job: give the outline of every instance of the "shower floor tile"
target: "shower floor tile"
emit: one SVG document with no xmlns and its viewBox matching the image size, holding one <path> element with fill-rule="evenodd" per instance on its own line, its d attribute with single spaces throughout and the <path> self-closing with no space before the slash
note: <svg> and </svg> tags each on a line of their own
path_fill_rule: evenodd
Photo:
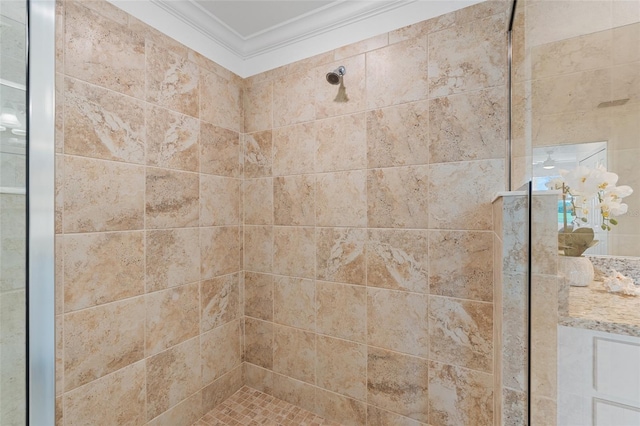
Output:
<svg viewBox="0 0 640 426">
<path fill-rule="evenodd" d="M 329 421 L 301 408 L 254 389 L 244 386 L 233 395 L 205 415 L 192 426 L 312 426 L 341 426 L 336 422 Z"/>
</svg>

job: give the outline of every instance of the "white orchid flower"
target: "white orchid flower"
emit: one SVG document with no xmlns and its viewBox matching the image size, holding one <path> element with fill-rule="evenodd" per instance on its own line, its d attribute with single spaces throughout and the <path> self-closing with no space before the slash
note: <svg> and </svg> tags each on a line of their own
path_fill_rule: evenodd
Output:
<svg viewBox="0 0 640 426">
<path fill-rule="evenodd" d="M 608 196 L 614 199 L 620 199 L 628 196 L 633 193 L 633 189 L 630 186 L 625 185 L 621 186 L 617 186 L 611 187 L 605 190 L 605 196 Z"/>
</svg>

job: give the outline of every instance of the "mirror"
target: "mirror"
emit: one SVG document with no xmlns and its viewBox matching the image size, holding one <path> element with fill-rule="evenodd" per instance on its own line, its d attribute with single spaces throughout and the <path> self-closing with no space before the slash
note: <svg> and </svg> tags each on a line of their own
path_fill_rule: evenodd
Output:
<svg viewBox="0 0 640 426">
<path fill-rule="evenodd" d="M 618 224 L 607 232 L 597 228 L 599 244 L 586 253 L 620 256 L 640 256 L 640 47 L 637 42 L 640 31 L 640 22 L 607 30 L 542 43 L 531 47 L 531 74 L 521 86 L 522 98 L 530 112 L 530 139 L 533 155 L 529 162 L 536 190 L 544 190 L 544 183 L 548 176 L 556 175 L 559 168 L 570 170 L 581 164 L 593 168 L 599 163 L 619 176 L 618 185 L 629 185 L 635 192 L 623 200 L 628 206 L 628 212 L 618 218 Z"/>
</svg>

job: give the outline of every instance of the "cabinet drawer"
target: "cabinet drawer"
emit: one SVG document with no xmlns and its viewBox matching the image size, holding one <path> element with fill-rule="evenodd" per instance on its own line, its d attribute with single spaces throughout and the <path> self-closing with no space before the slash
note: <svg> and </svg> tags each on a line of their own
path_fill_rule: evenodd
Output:
<svg viewBox="0 0 640 426">
<path fill-rule="evenodd" d="M 640 406 L 640 344 L 604 338 L 594 338 L 594 354 L 595 358 L 594 373 L 594 388 L 600 396 L 609 396 L 617 400 L 627 402 L 635 406 Z"/>
</svg>

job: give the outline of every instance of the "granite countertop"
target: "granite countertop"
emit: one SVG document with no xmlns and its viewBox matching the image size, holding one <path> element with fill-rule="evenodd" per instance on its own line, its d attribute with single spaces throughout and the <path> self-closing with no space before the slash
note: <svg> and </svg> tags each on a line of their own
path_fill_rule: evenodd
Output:
<svg viewBox="0 0 640 426">
<path fill-rule="evenodd" d="M 560 306 L 559 324 L 572 327 L 583 328 L 613 333 L 640 337 L 640 296 L 636 297 L 607 292 L 604 288 L 602 282 L 594 281 L 587 287 L 570 287 L 568 297 L 568 307 Z"/>
</svg>

